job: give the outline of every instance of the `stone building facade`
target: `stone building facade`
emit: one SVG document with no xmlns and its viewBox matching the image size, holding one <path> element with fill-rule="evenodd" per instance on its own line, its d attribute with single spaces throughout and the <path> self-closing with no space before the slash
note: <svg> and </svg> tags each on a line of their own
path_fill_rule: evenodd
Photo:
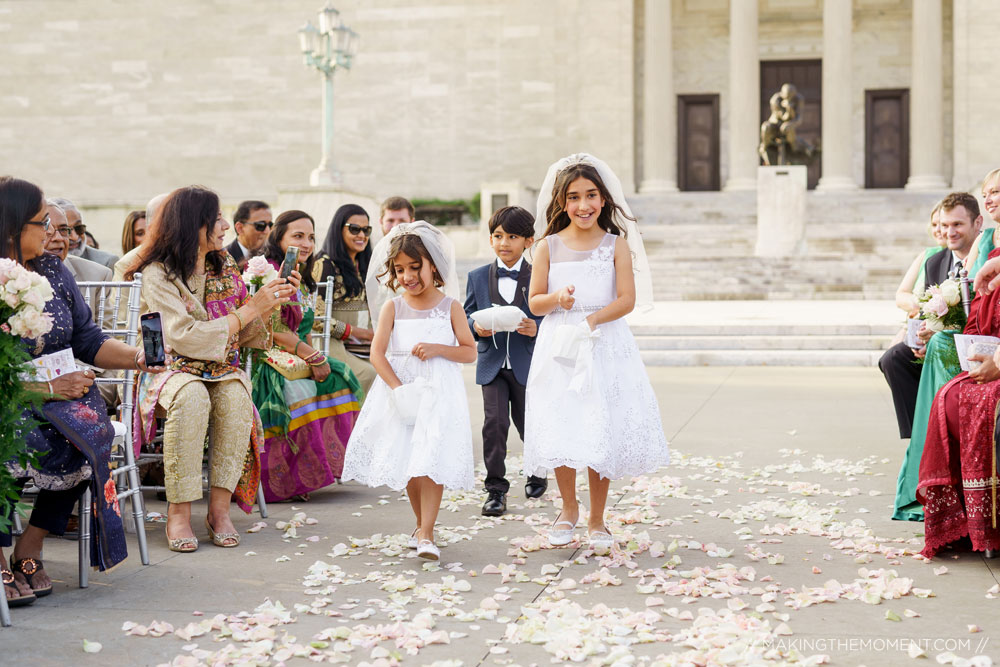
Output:
<svg viewBox="0 0 1000 667">
<path fill-rule="evenodd" d="M 537 185 L 552 159 L 585 149 L 614 165 L 627 189 L 653 193 L 684 186 L 693 161 L 722 189 L 753 187 L 762 101 L 761 80 L 794 65 L 822 91 L 811 121 L 822 146 L 820 189 L 865 188 L 873 162 L 872 113 L 882 111 L 880 128 L 897 132 L 895 149 L 905 161 L 904 187 L 970 189 L 997 162 L 992 150 L 1000 134 L 992 120 L 1000 89 L 990 85 L 988 47 L 1000 21 L 993 0 L 336 0 L 343 20 L 362 36 L 353 70 L 336 75 L 335 158 L 348 188 L 373 196 L 471 197 L 483 182 L 516 180 Z M 296 30 L 315 14 L 319 0 L 173 0 L 168 3 L 136 3 L 117 0 L 0 0 L 0 171 L 36 180 L 49 192 L 102 206 L 142 205 L 151 195 L 188 182 L 212 186 L 229 202 L 249 197 L 275 200 L 283 186 L 302 186 L 319 159 L 320 81 L 298 54 Z"/>
</svg>

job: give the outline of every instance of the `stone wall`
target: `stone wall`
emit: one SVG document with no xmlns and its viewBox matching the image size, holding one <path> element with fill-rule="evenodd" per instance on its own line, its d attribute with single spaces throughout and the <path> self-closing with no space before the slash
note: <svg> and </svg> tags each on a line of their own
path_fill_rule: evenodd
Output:
<svg viewBox="0 0 1000 667">
<path fill-rule="evenodd" d="M 1000 107 L 1000 89 L 995 85 L 993 74 L 996 67 L 995 36 L 1000 28 L 1000 15 L 993 0 L 954 0 L 955 45 L 953 52 L 953 66 L 955 71 L 964 74 L 955 80 L 955 113 L 953 118 L 955 169 L 954 184 L 959 189 L 973 188 L 978 196 L 982 177 L 991 170 L 1000 166 L 1000 156 L 997 151 L 997 111 Z"/>
<path fill-rule="evenodd" d="M 149 4 L 108 0 L 2 0 L 0 12 L 0 172 L 13 172 L 43 184 L 47 191 L 90 202 L 142 203 L 154 193 L 182 184 L 201 183 L 217 189 L 227 202 L 250 197 L 274 200 L 281 185 L 302 185 L 319 160 L 320 78 L 300 62 L 296 29 L 315 15 L 319 0 L 174 0 Z M 582 149 L 601 155 L 618 169 L 627 187 L 632 184 L 633 122 L 632 0 L 426 0 L 338 0 L 343 19 L 362 36 L 353 70 L 336 75 L 336 159 L 349 187 L 379 198 L 392 194 L 420 197 L 472 197 L 482 181 L 518 179 L 539 183 L 550 161 Z"/>
</svg>

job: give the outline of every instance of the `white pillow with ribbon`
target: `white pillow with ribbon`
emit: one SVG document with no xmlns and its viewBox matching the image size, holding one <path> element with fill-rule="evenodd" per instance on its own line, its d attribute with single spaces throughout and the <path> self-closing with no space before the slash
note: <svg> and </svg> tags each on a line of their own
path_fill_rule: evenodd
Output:
<svg viewBox="0 0 1000 667">
<path fill-rule="evenodd" d="M 516 330 L 521 320 L 525 318 L 524 312 L 518 307 L 508 305 L 504 306 L 499 305 L 473 312 L 471 318 L 481 329 L 498 332 L 512 332 Z"/>
</svg>

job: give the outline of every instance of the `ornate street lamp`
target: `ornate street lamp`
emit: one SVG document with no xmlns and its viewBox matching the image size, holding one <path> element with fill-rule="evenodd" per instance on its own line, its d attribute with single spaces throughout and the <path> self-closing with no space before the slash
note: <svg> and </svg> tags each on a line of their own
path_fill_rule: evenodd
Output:
<svg viewBox="0 0 1000 667">
<path fill-rule="evenodd" d="M 319 166 L 310 173 L 310 184 L 314 186 L 329 185 L 339 185 L 341 180 L 340 175 L 335 167 L 332 155 L 333 127 L 333 77 L 337 67 L 349 70 L 357 50 L 358 36 L 355 32 L 341 22 L 339 11 L 328 2 L 318 13 L 318 29 L 309 22 L 298 32 L 305 65 L 316 69 L 323 75 L 324 85 L 322 139 L 322 156 Z"/>
</svg>

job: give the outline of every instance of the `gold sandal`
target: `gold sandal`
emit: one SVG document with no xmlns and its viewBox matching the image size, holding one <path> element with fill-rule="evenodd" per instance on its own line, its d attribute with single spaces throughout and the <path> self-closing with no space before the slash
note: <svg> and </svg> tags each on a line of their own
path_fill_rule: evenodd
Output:
<svg viewBox="0 0 1000 667">
<path fill-rule="evenodd" d="M 196 551 L 199 545 L 197 537 L 170 538 L 168 533 L 165 532 L 168 544 L 168 549 L 175 552 L 188 553 Z"/>
<path fill-rule="evenodd" d="M 233 548 L 238 546 L 240 542 L 240 536 L 237 532 L 225 533 L 216 533 L 209 521 L 208 517 L 205 518 L 205 524 L 212 542 L 217 546 L 225 548 Z M 233 540 L 233 543 L 227 543 L 228 540 Z"/>
</svg>

